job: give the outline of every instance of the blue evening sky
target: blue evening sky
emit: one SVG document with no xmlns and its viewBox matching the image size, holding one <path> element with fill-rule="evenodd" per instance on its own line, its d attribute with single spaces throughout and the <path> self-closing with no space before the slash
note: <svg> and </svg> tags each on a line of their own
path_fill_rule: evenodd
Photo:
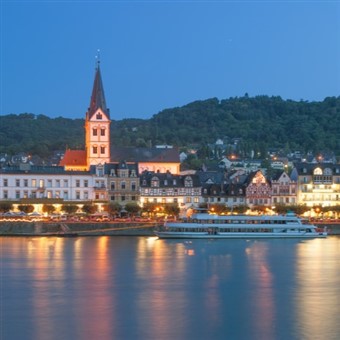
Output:
<svg viewBox="0 0 340 340">
<path fill-rule="evenodd" d="M 319 101 L 327 96 L 340 96 L 340 1 L 264 1 L 75 1 L 31 1 L 1 0 L 1 114 L 18 114 L 26 112 L 54 117 L 83 118 L 89 105 L 94 76 L 96 52 L 100 49 L 101 68 L 107 104 L 111 111 L 111 118 L 115 120 L 126 118 L 148 118 L 162 110 L 214 97 L 221 99 L 248 94 L 252 96 L 261 95 L 280 96 L 284 99 Z"/>
</svg>

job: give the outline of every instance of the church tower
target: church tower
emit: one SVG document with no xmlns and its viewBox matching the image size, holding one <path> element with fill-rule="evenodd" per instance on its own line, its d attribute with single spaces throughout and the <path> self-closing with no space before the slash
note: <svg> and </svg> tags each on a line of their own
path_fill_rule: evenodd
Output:
<svg viewBox="0 0 340 340">
<path fill-rule="evenodd" d="M 90 105 L 86 113 L 85 124 L 85 140 L 86 150 L 87 166 L 108 163 L 110 162 L 110 115 L 109 110 L 106 106 L 106 104 L 101 76 L 99 59 L 97 62 L 93 87 Z"/>
</svg>

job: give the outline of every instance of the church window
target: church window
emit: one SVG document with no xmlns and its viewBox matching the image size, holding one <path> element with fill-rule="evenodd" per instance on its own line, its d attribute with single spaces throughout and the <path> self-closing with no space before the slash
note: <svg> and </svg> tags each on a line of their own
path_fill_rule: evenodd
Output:
<svg viewBox="0 0 340 340">
<path fill-rule="evenodd" d="M 96 119 L 101 120 L 102 118 L 102 114 L 101 113 L 97 113 L 96 118 Z"/>
<path fill-rule="evenodd" d="M 93 136 L 97 136 L 97 128 L 93 128 L 92 130 L 93 132 Z"/>
<path fill-rule="evenodd" d="M 97 154 L 98 149 L 97 146 L 93 146 L 93 153 L 96 154 Z"/>
<path fill-rule="evenodd" d="M 105 129 L 103 128 L 101 128 L 101 136 L 105 136 Z"/>
<path fill-rule="evenodd" d="M 101 146 L 100 148 L 101 154 L 105 154 L 105 146 Z"/>
</svg>

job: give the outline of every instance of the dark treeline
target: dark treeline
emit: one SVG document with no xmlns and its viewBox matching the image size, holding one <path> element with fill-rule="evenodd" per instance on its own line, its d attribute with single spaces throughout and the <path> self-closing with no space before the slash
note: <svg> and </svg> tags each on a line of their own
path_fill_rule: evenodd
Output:
<svg viewBox="0 0 340 340">
<path fill-rule="evenodd" d="M 119 121 L 113 120 L 111 126 L 111 136 L 112 144 L 118 146 L 129 146 L 148 147 L 158 144 L 169 144 L 181 147 L 192 145 L 202 146 L 207 143 L 213 143 L 219 138 L 230 140 L 234 138 L 242 138 L 239 148 L 242 153 L 246 154 L 251 150 L 261 150 L 271 147 L 290 151 L 299 150 L 303 152 L 327 150 L 340 154 L 340 97 L 328 97 L 320 102 L 315 102 L 284 100 L 280 97 L 257 96 L 253 97 L 246 96 L 220 100 L 214 98 L 202 101 L 196 101 L 184 106 L 161 111 L 150 119 L 126 119 Z M 12 114 L 0 117 L 0 153 L 14 154 L 22 151 L 46 157 L 54 150 L 64 150 L 65 148 L 80 149 L 84 148 L 84 119 L 50 118 L 45 116 L 25 113 L 18 115 Z"/>
</svg>

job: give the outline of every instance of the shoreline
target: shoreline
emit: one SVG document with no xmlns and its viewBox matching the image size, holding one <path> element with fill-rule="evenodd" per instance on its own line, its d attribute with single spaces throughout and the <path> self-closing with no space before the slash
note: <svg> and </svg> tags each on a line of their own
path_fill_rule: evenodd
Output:
<svg viewBox="0 0 340 340">
<path fill-rule="evenodd" d="M 98 236 L 155 236 L 154 229 L 161 224 L 155 222 L 149 223 L 139 223 L 135 222 L 127 223 L 99 223 L 55 222 L 24 222 L 19 221 L 15 222 L 0 222 L 0 237 L 22 236 L 27 237 L 31 236 L 44 237 L 75 237 Z M 340 224 L 330 224 L 326 227 L 328 228 L 329 236 L 336 235 L 340 235 Z M 321 228 L 325 227 L 325 224 L 314 224 Z"/>
</svg>

